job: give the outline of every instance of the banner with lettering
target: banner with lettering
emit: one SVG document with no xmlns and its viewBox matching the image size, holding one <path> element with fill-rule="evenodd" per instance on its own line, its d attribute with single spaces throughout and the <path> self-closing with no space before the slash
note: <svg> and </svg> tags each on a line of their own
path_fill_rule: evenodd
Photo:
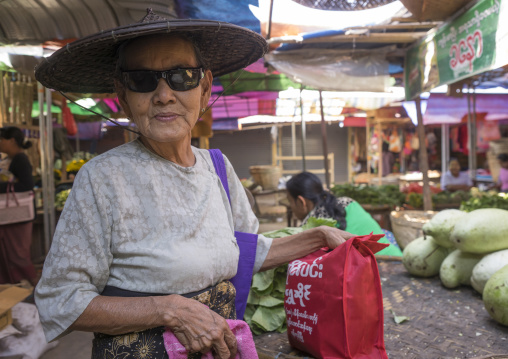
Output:
<svg viewBox="0 0 508 359">
<path fill-rule="evenodd" d="M 374 254 L 389 245 L 376 242 L 384 235 L 368 235 L 352 238 L 332 251 L 322 249 L 299 260 L 292 261 L 288 267 L 284 306 L 286 313 L 289 340 L 292 346 L 310 354 L 316 358 L 356 358 L 387 359 L 384 342 L 383 327 L 383 310 L 382 295 L 379 274 Z"/>
<path fill-rule="evenodd" d="M 406 55 L 405 72 L 406 99 L 410 100 L 422 93 L 441 85 L 453 83 L 488 70 L 508 64 L 508 27 L 505 23 L 508 15 L 508 0 L 484 0 L 477 3 L 467 11 L 450 22 L 428 33 L 429 35 L 409 49 Z"/>
</svg>

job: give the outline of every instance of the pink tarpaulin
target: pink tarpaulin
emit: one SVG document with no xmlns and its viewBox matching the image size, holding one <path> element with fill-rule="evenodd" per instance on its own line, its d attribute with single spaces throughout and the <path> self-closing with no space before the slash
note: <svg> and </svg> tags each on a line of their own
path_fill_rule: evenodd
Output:
<svg viewBox="0 0 508 359">
<path fill-rule="evenodd" d="M 276 98 L 278 97 L 278 93 L 274 92 L 255 92 L 251 93 L 243 93 L 239 95 L 220 97 L 212 106 L 212 119 L 231 118 L 239 118 L 261 114 L 268 115 L 275 115 Z M 217 95 L 212 95 L 209 104 L 211 104 L 217 97 Z"/>
<path fill-rule="evenodd" d="M 445 94 L 432 94 L 428 100 L 427 109 L 423 117 L 424 125 L 441 124 L 456 124 L 461 123 L 463 118 L 468 115 L 468 106 L 467 97 L 458 98 L 446 96 Z M 486 113 L 485 121 L 508 119 L 508 95 L 492 95 L 480 94 L 476 96 L 476 113 Z"/>
</svg>

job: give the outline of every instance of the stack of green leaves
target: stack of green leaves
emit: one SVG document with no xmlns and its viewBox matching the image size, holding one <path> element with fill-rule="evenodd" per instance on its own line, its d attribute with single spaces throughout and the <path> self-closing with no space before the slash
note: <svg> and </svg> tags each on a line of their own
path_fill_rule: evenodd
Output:
<svg viewBox="0 0 508 359">
<path fill-rule="evenodd" d="M 286 319 L 284 308 L 284 296 L 287 272 L 287 264 L 273 269 L 257 273 L 254 275 L 247 303 L 244 319 L 250 327 L 254 335 L 259 335 L 265 332 L 284 332 L 287 330 Z M 263 233 L 263 235 L 269 238 L 280 238 L 303 232 L 304 230 L 324 225 L 335 227 L 336 221 L 331 219 L 317 219 L 311 216 L 307 221 L 306 225 L 300 228 L 289 227 L 279 230 Z"/>
<path fill-rule="evenodd" d="M 330 191 L 337 197 L 349 197 L 363 205 L 380 205 L 401 206 L 405 200 L 405 194 L 400 191 L 398 186 L 392 185 L 372 186 L 364 185 L 341 184 L 343 185 L 335 185 Z"/>
</svg>

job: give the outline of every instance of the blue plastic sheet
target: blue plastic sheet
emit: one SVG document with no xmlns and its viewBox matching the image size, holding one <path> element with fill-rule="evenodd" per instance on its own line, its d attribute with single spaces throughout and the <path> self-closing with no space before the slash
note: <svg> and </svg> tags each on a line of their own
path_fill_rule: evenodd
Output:
<svg viewBox="0 0 508 359">
<path fill-rule="evenodd" d="M 249 8 L 249 5 L 259 6 L 258 0 L 176 0 L 177 10 L 179 18 L 203 19 L 223 21 L 227 22 L 247 28 L 255 32 L 260 33 L 260 25 L 259 21 L 252 13 Z"/>
</svg>

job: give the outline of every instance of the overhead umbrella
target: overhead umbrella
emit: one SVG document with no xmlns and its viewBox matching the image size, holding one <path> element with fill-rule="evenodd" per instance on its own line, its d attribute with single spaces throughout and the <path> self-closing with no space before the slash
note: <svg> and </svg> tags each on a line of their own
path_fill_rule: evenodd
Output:
<svg viewBox="0 0 508 359">
<path fill-rule="evenodd" d="M 369 9 L 385 5 L 393 2 L 396 0 L 292 0 L 297 3 L 311 8 L 324 10 L 347 11 L 353 11 Z"/>
</svg>

